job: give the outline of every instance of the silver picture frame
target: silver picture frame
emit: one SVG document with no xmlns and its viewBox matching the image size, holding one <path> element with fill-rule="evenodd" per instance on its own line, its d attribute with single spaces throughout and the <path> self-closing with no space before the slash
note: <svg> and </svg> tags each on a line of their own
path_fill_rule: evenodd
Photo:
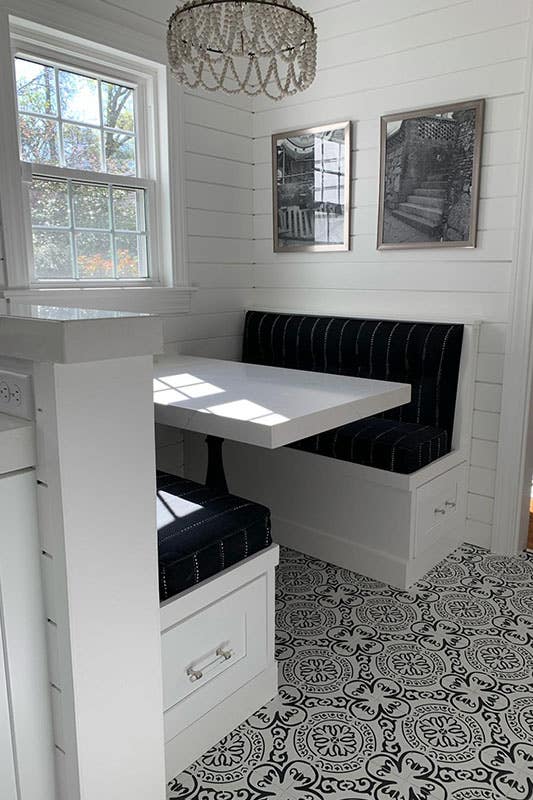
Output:
<svg viewBox="0 0 533 800">
<path fill-rule="evenodd" d="M 377 244 L 378 250 L 459 247 L 476 248 L 482 140 L 483 134 L 484 99 L 477 99 L 390 114 L 381 118 L 379 201 Z"/>
<path fill-rule="evenodd" d="M 305 252 L 344 251 L 350 250 L 351 178 L 351 121 L 341 122 L 272 134 L 273 250 L 278 253 Z"/>
</svg>

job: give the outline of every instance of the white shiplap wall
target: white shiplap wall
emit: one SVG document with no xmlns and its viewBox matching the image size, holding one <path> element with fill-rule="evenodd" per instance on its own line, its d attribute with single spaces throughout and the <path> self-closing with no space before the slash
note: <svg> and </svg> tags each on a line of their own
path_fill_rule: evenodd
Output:
<svg viewBox="0 0 533 800">
<path fill-rule="evenodd" d="M 304 6 L 314 14 L 319 36 L 318 73 L 314 85 L 304 93 L 279 104 L 259 100 L 254 103 L 254 306 L 359 315 L 409 315 L 413 318 L 483 319 L 477 370 L 468 505 L 469 539 L 484 545 L 490 545 L 508 301 L 514 262 L 523 134 L 530 0 L 402 0 L 401 4 L 393 0 L 309 0 Z M 477 97 L 487 98 L 482 164 L 479 242 L 476 250 L 376 251 L 379 155 L 379 117 L 387 113 Z M 270 134 L 274 132 L 347 119 L 354 123 L 352 240 L 350 253 L 322 254 L 272 254 Z"/>
<path fill-rule="evenodd" d="M 169 351 L 177 347 L 186 352 L 232 358 L 239 355 L 243 310 L 249 301 L 253 278 L 252 151 L 252 117 L 247 100 L 227 95 L 185 92 L 185 189 L 190 280 L 199 289 L 193 297 L 191 315 L 165 319 L 165 338 Z"/>
<path fill-rule="evenodd" d="M 198 288 L 192 299 L 191 314 L 165 317 L 164 322 L 165 347 L 167 352 L 179 352 L 233 359 L 240 358 L 244 310 L 251 301 L 253 272 L 252 157 L 252 117 L 248 101 L 238 97 L 186 92 L 185 97 L 185 190 L 190 281 Z M 156 441 L 158 467 L 173 472 L 181 472 L 183 467 L 182 437 L 176 430 L 165 426 L 157 426 Z"/>
</svg>

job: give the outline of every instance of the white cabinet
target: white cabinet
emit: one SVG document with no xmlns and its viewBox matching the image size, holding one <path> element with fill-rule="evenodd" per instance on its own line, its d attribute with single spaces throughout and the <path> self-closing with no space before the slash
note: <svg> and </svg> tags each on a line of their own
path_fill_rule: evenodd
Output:
<svg viewBox="0 0 533 800">
<path fill-rule="evenodd" d="M 458 517 L 465 519 L 466 487 L 465 464 L 461 464 L 433 479 L 416 490 L 416 512 L 415 555 L 419 554 L 429 547 L 441 536 L 443 532 L 455 526 Z"/>
<path fill-rule="evenodd" d="M 274 568 L 278 561 L 278 547 L 272 546 L 161 605 L 163 691 L 167 778 L 173 777 L 273 697 L 277 689 L 276 665 L 274 658 Z"/>
<path fill-rule="evenodd" d="M 16 771 L 14 745 L 12 738 L 10 702 L 6 669 L 6 654 L 1 636 L 0 636 L 0 789 L 3 800 L 17 800 Z"/>
<path fill-rule="evenodd" d="M 0 450 L 2 457 L 0 476 L 0 605 L 1 612 L 0 691 L 0 793 L 3 798 L 22 800 L 56 800 L 52 733 L 45 636 L 45 621 L 40 570 L 40 550 L 37 526 L 33 439 L 33 426 L 28 422 L 0 415 Z M 17 776 L 18 787 L 13 795 L 13 786 L 9 776 L 11 772 Z M 16 439 L 16 446 L 13 450 L 12 470 L 6 457 Z M 8 726 L 10 731 L 11 744 L 7 738 Z"/>
</svg>

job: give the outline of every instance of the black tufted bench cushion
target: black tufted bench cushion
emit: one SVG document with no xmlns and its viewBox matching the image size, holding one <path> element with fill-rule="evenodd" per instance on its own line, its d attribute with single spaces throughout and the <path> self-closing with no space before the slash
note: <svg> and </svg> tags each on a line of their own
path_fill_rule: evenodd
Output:
<svg viewBox="0 0 533 800">
<path fill-rule="evenodd" d="M 449 452 L 451 448 L 463 331 L 463 325 L 453 324 L 315 316 L 255 311 L 249 311 L 246 315 L 243 345 L 243 362 L 407 383 L 411 385 L 411 402 L 373 417 L 361 420 L 295 443 L 293 447 L 394 472 L 409 473 L 421 468 Z"/>
<path fill-rule="evenodd" d="M 230 494 L 216 491 L 189 480 L 157 471 L 157 514 L 160 602 L 165 600 L 267 547 L 271 544 L 270 512 L 266 507 Z"/>
<path fill-rule="evenodd" d="M 372 416 L 294 443 L 292 447 L 376 468 L 402 473 L 412 473 L 449 451 L 446 431 L 413 423 L 404 423 Z"/>
</svg>

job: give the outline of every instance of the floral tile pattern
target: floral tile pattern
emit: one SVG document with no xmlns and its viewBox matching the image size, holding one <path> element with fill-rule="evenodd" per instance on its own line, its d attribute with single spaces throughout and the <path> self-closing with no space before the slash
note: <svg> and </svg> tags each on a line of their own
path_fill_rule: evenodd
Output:
<svg viewBox="0 0 533 800">
<path fill-rule="evenodd" d="M 433 569 L 426 579 L 405 592 L 293 551 L 284 550 L 277 578 L 277 652 L 281 684 L 278 697 L 246 721 L 168 785 L 170 800 L 459 800 L 533 800 L 533 558 L 526 555 L 509 557 L 491 554 L 466 544 Z"/>
</svg>

